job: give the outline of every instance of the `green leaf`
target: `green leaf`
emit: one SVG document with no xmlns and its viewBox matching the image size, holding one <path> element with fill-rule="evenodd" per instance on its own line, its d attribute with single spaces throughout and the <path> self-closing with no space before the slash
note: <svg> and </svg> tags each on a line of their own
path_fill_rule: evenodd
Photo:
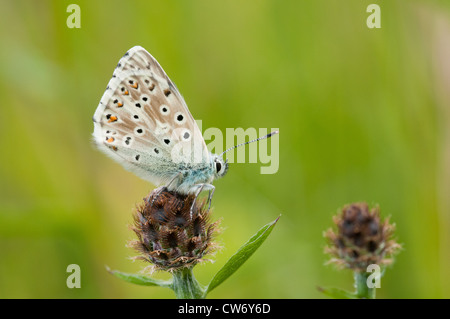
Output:
<svg viewBox="0 0 450 319">
<path fill-rule="evenodd" d="M 269 235 L 273 229 L 280 216 L 276 220 L 268 224 L 263 227 L 230 258 L 227 262 L 215 275 L 209 284 L 204 294 L 204 297 L 211 291 L 219 285 L 235 272 L 239 268 L 260 246 L 266 239 Z"/>
<path fill-rule="evenodd" d="M 126 273 L 115 270 L 111 270 L 110 268 L 106 266 L 108 272 L 117 277 L 127 282 L 139 285 L 148 286 L 157 286 L 169 288 L 172 288 L 172 280 L 166 280 L 168 281 L 155 279 L 143 275 Z"/>
<path fill-rule="evenodd" d="M 321 287 L 317 287 L 319 291 L 335 299 L 360 299 L 355 294 L 342 289 L 336 288 L 332 288 L 326 287 L 328 288 Z"/>
</svg>

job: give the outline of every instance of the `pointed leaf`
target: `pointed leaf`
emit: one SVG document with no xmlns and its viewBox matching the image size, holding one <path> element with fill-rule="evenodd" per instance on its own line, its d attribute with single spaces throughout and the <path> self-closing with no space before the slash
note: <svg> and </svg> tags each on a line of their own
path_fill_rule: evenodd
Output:
<svg viewBox="0 0 450 319">
<path fill-rule="evenodd" d="M 168 281 L 162 280 L 154 279 L 150 277 L 142 275 L 137 274 L 133 274 L 121 272 L 116 270 L 112 270 L 107 267 L 106 267 L 108 271 L 109 272 L 113 275 L 127 282 L 139 285 L 148 286 L 157 286 L 171 288 L 172 282 L 172 280 L 166 280 Z"/>
<path fill-rule="evenodd" d="M 205 296 L 229 277 L 256 251 L 269 235 L 273 229 L 280 216 L 276 220 L 268 224 L 263 227 L 231 257 L 223 267 L 218 271 L 209 284 L 205 292 L 204 296 Z"/>
</svg>

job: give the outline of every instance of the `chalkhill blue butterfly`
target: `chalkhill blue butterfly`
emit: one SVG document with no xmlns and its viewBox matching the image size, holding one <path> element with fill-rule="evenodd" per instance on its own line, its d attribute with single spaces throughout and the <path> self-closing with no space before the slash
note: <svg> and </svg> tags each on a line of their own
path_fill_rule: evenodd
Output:
<svg viewBox="0 0 450 319">
<path fill-rule="evenodd" d="M 170 191 L 175 191 L 182 194 L 193 194 L 197 197 L 202 190 L 210 190 L 209 200 L 210 204 L 214 190 L 213 181 L 226 175 L 229 163 L 222 158 L 224 153 L 238 146 L 250 143 L 251 141 L 232 147 L 219 155 L 209 152 L 199 128 L 177 88 L 151 54 L 139 46 L 134 46 L 120 60 L 94 114 L 94 141 L 102 151 L 138 176 L 156 185 L 163 185 Z M 254 141 L 269 137 L 279 131 L 275 131 Z"/>
</svg>

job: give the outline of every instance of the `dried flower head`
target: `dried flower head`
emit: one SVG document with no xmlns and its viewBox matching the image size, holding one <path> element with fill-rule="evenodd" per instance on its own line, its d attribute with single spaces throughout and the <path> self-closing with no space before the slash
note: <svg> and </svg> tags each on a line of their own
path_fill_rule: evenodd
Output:
<svg viewBox="0 0 450 319">
<path fill-rule="evenodd" d="M 334 216 L 333 220 L 338 230 L 329 229 L 324 234 L 330 245 L 325 248 L 325 252 L 331 255 L 330 263 L 334 263 L 341 267 L 345 267 L 358 271 L 365 271 L 370 264 L 376 264 L 380 266 L 390 264 L 392 261 L 391 256 L 399 251 L 400 246 L 392 237 L 395 226 L 389 223 L 389 219 L 385 219 L 382 223 L 379 212 L 379 207 L 374 207 L 371 211 L 366 203 L 354 203 L 346 205 L 338 215 Z"/>
<path fill-rule="evenodd" d="M 174 271 L 185 267 L 189 268 L 204 260 L 205 256 L 214 252 L 217 248 L 216 244 L 211 241 L 217 229 L 218 222 L 210 223 L 210 212 L 205 201 L 196 201 L 193 207 L 193 212 L 191 217 L 191 207 L 195 199 L 195 195 L 183 195 L 160 187 L 152 192 L 137 209 L 134 215 L 134 224 L 132 228 L 139 240 L 130 241 L 129 246 L 134 248 L 141 254 L 134 259 L 142 259 L 151 263 L 154 270 Z"/>
</svg>

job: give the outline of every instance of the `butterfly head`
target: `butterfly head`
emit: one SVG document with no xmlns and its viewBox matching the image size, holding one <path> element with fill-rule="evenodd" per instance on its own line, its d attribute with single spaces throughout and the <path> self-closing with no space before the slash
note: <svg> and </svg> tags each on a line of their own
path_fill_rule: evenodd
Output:
<svg viewBox="0 0 450 319">
<path fill-rule="evenodd" d="M 225 160 L 219 155 L 214 154 L 213 160 L 212 163 L 214 170 L 214 175 L 215 179 L 217 179 L 222 177 L 227 173 L 228 169 L 228 160 Z"/>
</svg>

